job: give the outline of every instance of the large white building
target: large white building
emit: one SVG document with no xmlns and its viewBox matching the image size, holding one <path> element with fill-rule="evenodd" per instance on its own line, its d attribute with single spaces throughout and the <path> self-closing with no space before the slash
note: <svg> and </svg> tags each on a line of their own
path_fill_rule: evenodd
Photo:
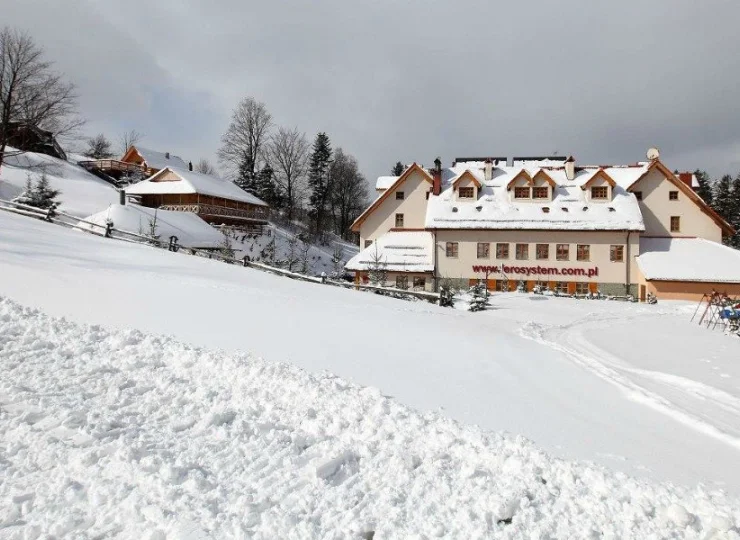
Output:
<svg viewBox="0 0 740 540">
<path fill-rule="evenodd" d="M 620 166 L 578 166 L 573 159 L 515 158 L 509 163 L 503 158 L 458 158 L 450 168 L 443 168 L 438 159 L 429 171 L 414 162 L 400 177 L 378 177 L 376 200 L 360 215 L 351 228 L 359 233 L 361 252 L 347 263 L 347 269 L 355 271 L 357 281 L 368 281 L 368 272 L 381 264 L 387 272 L 389 284 L 431 290 L 447 279 L 463 285 L 486 279 L 490 289 L 514 288 L 521 281 L 531 290 L 538 282 L 567 293 L 634 294 L 644 299 L 650 291 L 663 298 L 693 298 L 714 290 L 740 295 L 740 252 L 721 245 L 723 235 L 735 234 L 732 228 L 695 193 L 692 174 L 676 175 L 655 156 L 653 160 Z"/>
</svg>

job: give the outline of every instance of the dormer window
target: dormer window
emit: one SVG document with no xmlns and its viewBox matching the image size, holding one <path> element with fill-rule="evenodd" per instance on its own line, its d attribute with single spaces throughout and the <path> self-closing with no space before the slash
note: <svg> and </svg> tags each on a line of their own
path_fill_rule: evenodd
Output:
<svg viewBox="0 0 740 540">
<path fill-rule="evenodd" d="M 464 199 L 471 199 L 475 198 L 475 188 L 473 187 L 460 187 L 458 191 L 459 198 Z"/>
<path fill-rule="evenodd" d="M 549 188 L 546 186 L 540 186 L 532 188 L 532 195 L 533 199 L 549 199 Z"/>
<path fill-rule="evenodd" d="M 609 190 L 608 186 L 593 186 L 591 189 L 591 199 L 599 199 L 604 200 L 608 199 L 608 190 Z"/>
<path fill-rule="evenodd" d="M 514 190 L 514 198 L 517 199 L 530 199 L 530 188 L 528 187 L 515 187 Z"/>
</svg>

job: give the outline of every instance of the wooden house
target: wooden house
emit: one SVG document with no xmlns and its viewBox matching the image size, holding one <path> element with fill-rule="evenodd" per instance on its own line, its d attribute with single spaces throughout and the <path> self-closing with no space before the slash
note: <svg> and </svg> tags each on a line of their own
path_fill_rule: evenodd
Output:
<svg viewBox="0 0 740 540">
<path fill-rule="evenodd" d="M 162 169 L 147 179 L 126 187 L 125 192 L 127 196 L 135 196 L 142 206 L 167 210 L 192 212 L 213 225 L 223 224 L 249 230 L 261 230 L 267 223 L 269 216 L 269 206 L 258 198 L 240 188 L 230 181 L 184 169 L 169 166 Z"/>
</svg>

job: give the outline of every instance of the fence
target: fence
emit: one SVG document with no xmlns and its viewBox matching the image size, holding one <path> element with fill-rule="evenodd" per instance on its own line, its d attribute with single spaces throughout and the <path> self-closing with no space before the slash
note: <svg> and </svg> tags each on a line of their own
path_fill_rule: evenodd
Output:
<svg viewBox="0 0 740 540">
<path fill-rule="evenodd" d="M 302 281 L 352 289 L 370 291 L 391 296 L 401 296 L 412 297 L 436 303 L 440 302 L 440 294 L 430 292 L 405 290 L 394 288 L 337 281 L 321 277 L 310 276 L 249 260 L 246 256 L 241 259 L 226 256 L 218 250 L 188 247 L 177 244 L 177 238 L 173 237 L 167 240 L 161 240 L 117 228 L 111 222 L 104 225 L 84 220 L 55 209 L 41 209 L 17 202 L 0 199 L 0 210 L 37 219 L 87 232 L 108 238 L 153 246 L 176 252 L 181 252 L 251 268 Z M 88 225 L 91 229 L 79 228 L 80 224 Z"/>
</svg>

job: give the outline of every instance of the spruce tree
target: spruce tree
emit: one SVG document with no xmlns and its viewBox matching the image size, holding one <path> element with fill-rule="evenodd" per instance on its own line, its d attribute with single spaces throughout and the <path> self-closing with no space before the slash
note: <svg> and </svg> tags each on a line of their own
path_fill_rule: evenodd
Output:
<svg viewBox="0 0 740 540">
<path fill-rule="evenodd" d="M 278 209 L 282 207 L 282 197 L 278 187 L 275 181 L 273 170 L 268 163 L 257 175 L 255 182 L 256 184 L 256 188 L 254 194 L 267 203 L 274 209 Z"/>
<path fill-rule="evenodd" d="M 401 176 L 406 168 L 404 166 L 399 160 L 393 167 L 391 172 L 393 176 Z"/>
<path fill-rule="evenodd" d="M 712 186 L 710 178 L 707 172 L 702 170 L 697 169 L 694 173 L 697 179 L 699 185 L 696 189 L 696 193 L 711 207 L 713 199 Z"/>
<path fill-rule="evenodd" d="M 249 155 L 245 154 L 243 157 L 239 167 L 237 176 L 233 182 L 242 189 L 256 195 L 258 190 L 257 178 L 254 172 L 254 165 Z"/>
<path fill-rule="evenodd" d="M 309 204 L 310 214 L 314 222 L 315 233 L 319 233 L 323 228 L 327 207 L 331 190 L 329 168 L 331 162 L 332 152 L 329 138 L 326 133 L 322 132 L 317 134 L 316 138 L 314 142 L 310 162 L 308 181 L 310 192 Z"/>
<path fill-rule="evenodd" d="M 736 231 L 740 231 L 740 174 L 739 172 L 733 181 L 730 190 L 730 200 L 728 204 L 728 221 Z M 740 250 L 740 234 L 736 233 L 734 236 L 727 239 L 727 244 Z"/>
<path fill-rule="evenodd" d="M 712 206 L 717 213 L 729 222 L 731 218 L 732 204 L 731 196 L 732 197 L 731 189 L 732 179 L 731 175 L 725 175 L 716 183 L 713 195 L 713 202 Z"/>
</svg>

